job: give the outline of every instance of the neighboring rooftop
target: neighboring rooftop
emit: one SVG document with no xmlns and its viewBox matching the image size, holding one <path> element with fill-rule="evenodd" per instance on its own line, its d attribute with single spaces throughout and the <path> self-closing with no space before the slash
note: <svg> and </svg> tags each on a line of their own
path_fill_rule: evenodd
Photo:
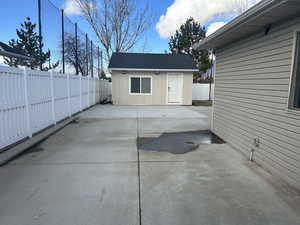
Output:
<svg viewBox="0 0 300 225">
<path fill-rule="evenodd" d="M 163 54 L 141 53 L 113 53 L 109 65 L 109 69 L 116 70 L 128 70 L 132 69 L 141 70 L 182 70 L 186 71 L 187 70 L 196 71 L 197 69 L 196 65 L 194 64 L 193 60 L 189 55 L 183 54 Z"/>
<path fill-rule="evenodd" d="M 259 31 L 266 32 L 266 29 L 272 29 L 272 25 L 290 18 L 294 16 L 299 16 L 300 10 L 300 0 L 263 0 L 251 8 L 212 34 L 202 41 L 194 45 L 194 48 L 206 49 L 219 48 L 226 45 L 248 36 L 251 34 Z"/>
<path fill-rule="evenodd" d="M 18 58 L 31 59 L 30 57 L 26 56 L 27 55 L 23 52 L 14 48 L 13 48 L 2 42 L 0 42 L 0 56 L 14 57 Z"/>
</svg>

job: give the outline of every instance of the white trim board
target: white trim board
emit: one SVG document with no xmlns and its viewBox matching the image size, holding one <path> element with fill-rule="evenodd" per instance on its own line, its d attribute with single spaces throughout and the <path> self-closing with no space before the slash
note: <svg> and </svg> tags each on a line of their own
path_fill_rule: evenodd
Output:
<svg viewBox="0 0 300 225">
<path fill-rule="evenodd" d="M 296 82 L 297 77 L 296 73 L 297 73 L 298 66 L 296 62 L 299 57 L 300 57 L 298 49 L 300 47 L 297 42 L 299 39 L 300 41 L 300 30 L 295 30 L 293 36 L 293 41 L 292 60 L 291 67 L 290 80 L 288 94 L 288 103 L 287 108 L 289 112 L 295 112 L 300 113 L 300 109 L 298 108 L 293 106 L 295 98 Z"/>
</svg>

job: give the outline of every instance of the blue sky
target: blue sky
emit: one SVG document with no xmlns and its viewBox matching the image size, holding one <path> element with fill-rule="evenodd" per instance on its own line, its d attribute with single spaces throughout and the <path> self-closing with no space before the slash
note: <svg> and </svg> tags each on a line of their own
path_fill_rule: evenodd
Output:
<svg viewBox="0 0 300 225">
<path fill-rule="evenodd" d="M 154 24 L 147 32 L 145 36 L 147 40 L 147 46 L 146 50 L 149 52 L 163 52 L 168 49 L 168 41 L 171 34 L 175 31 L 177 27 L 185 21 L 187 17 L 192 16 L 212 31 L 223 25 L 235 16 L 233 9 L 227 6 L 234 0 L 150 0 L 154 16 Z M 15 30 L 19 25 L 27 16 L 31 17 L 34 22 L 37 22 L 37 0 L 6 0 L 1 3 L 2 8 L 0 16 L 0 24 L 1 30 L 0 41 L 7 42 L 13 37 L 15 37 Z M 41 0 L 44 2 L 43 9 L 43 19 L 44 42 L 48 44 L 44 47 L 58 48 L 57 43 L 60 37 L 60 13 L 46 0 Z M 81 30 L 89 33 L 91 38 L 96 39 L 92 31 L 78 13 L 72 11 L 73 9 L 69 13 L 69 18 L 74 22 L 78 22 Z M 75 0 L 52 0 L 52 2 L 57 8 L 67 7 L 67 4 Z M 145 4 L 146 0 L 137 0 L 140 5 Z M 72 27 L 66 25 L 66 29 L 72 29 Z M 251 2 L 256 2 L 259 0 L 248 0 Z"/>
</svg>

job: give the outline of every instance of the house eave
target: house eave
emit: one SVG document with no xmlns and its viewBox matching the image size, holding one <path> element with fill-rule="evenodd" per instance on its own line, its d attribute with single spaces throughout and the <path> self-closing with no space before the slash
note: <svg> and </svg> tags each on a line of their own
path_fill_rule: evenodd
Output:
<svg viewBox="0 0 300 225">
<path fill-rule="evenodd" d="M 1 49 L 0 50 L 0 56 L 10 57 L 23 59 L 28 60 L 34 60 L 33 58 L 25 56 L 20 54 L 16 54 L 11 52 L 5 51 Z"/>
<path fill-rule="evenodd" d="M 262 0 L 262 1 L 239 16 L 234 19 L 230 22 L 203 40 L 193 45 L 193 49 L 214 49 L 219 48 L 239 40 L 252 34 L 256 32 L 262 31 L 262 32 L 266 30 L 268 26 L 285 20 L 296 15 L 299 15 L 300 9 L 300 1 L 294 0 Z"/>
<path fill-rule="evenodd" d="M 149 69 L 145 68 L 146 69 L 142 68 L 109 68 L 109 69 L 111 72 L 116 71 L 134 71 L 143 72 L 141 71 L 148 72 L 196 72 L 199 70 L 197 69 L 151 69 L 153 68 Z"/>
</svg>

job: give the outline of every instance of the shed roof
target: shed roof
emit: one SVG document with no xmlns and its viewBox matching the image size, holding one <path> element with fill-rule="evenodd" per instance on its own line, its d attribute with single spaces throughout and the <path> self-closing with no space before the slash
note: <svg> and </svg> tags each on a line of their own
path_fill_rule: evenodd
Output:
<svg viewBox="0 0 300 225">
<path fill-rule="evenodd" d="M 23 51 L 13 48 L 2 42 L 0 42 L 0 56 L 4 56 L 11 57 L 27 59 L 31 59 L 33 58 L 28 57 Z"/>
<path fill-rule="evenodd" d="M 189 55 L 183 54 L 163 54 L 141 53 L 113 53 L 109 65 L 109 69 L 114 70 L 154 70 L 152 71 L 161 70 L 196 71 L 198 70 L 192 59 Z"/>
<path fill-rule="evenodd" d="M 230 22 L 203 40 L 199 42 L 192 47 L 196 48 L 205 49 L 219 48 L 221 47 L 248 36 L 253 33 L 260 31 L 264 31 L 267 27 L 271 25 L 288 19 L 294 17 L 299 16 L 300 10 L 300 0 L 263 0 L 239 16 L 234 19 Z"/>
</svg>

